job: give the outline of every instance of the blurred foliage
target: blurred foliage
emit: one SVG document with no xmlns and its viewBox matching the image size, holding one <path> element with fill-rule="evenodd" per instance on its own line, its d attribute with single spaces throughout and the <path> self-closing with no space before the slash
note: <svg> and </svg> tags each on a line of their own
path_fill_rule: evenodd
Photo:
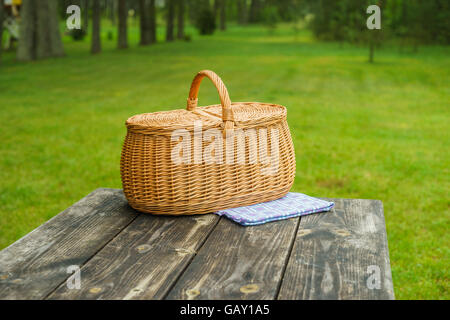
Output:
<svg viewBox="0 0 450 320">
<path fill-rule="evenodd" d="M 71 36 L 73 40 L 78 41 L 79 41 L 83 40 L 86 35 L 86 31 L 83 29 L 73 29 L 69 31 L 69 35 Z"/>
<path fill-rule="evenodd" d="M 330 0 L 244 0 L 242 1 L 226 1 L 227 20 L 239 21 L 239 17 L 245 16 L 246 22 L 263 24 L 273 31 L 279 22 L 295 22 L 307 16 L 311 16 L 309 26 L 317 38 L 321 40 L 343 41 L 354 43 L 367 43 L 376 40 L 378 46 L 382 40 L 392 40 L 404 46 L 410 46 L 416 50 L 419 44 L 450 44 L 450 1 L 446 0 Z M 186 15 L 191 24 L 196 25 L 203 34 L 210 34 L 214 31 L 212 20 L 218 19 L 213 10 L 215 0 L 186 1 Z M 366 27 L 367 7 L 375 3 L 381 7 L 382 31 L 374 36 Z M 85 11 L 87 1 L 82 0 L 59 0 L 61 17 L 66 17 L 65 8 L 70 4 L 77 4 Z M 105 0 L 101 5 L 103 14 L 114 20 L 117 11 L 112 0 Z M 140 16 L 139 1 L 135 0 L 129 0 L 126 7 Z M 166 15 L 165 0 L 156 1 L 158 17 Z M 89 16 L 89 12 L 83 15 L 83 19 Z"/>
<path fill-rule="evenodd" d="M 212 10 L 208 8 L 203 8 L 198 15 L 196 22 L 196 26 L 198 29 L 200 34 L 202 35 L 206 35 L 213 34 L 216 28 L 216 24 L 214 14 Z"/>
<path fill-rule="evenodd" d="M 263 10 L 262 17 L 263 15 L 263 24 L 269 29 L 269 33 L 272 33 L 275 29 L 277 24 L 280 20 L 280 16 L 279 16 L 277 8 L 274 6 L 266 6 Z"/>
<path fill-rule="evenodd" d="M 338 1 L 332 0 L 305 0 L 305 4 L 314 17 L 310 24 L 311 29 L 317 38 L 324 40 L 333 40 L 354 42 L 366 42 L 368 35 L 371 31 L 366 28 L 366 20 L 368 16 L 365 9 L 372 4 L 380 5 L 383 37 L 398 40 L 402 43 L 412 43 L 416 44 L 423 43 L 450 44 L 450 2 L 446 0 L 429 0 L 425 1 L 415 0 L 380 0 L 376 1 L 364 0 L 342 0 Z"/>
</svg>

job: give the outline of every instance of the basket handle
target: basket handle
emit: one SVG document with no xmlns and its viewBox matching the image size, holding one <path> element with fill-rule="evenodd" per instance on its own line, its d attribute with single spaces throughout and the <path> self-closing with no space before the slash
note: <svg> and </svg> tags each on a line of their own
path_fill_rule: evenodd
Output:
<svg viewBox="0 0 450 320">
<path fill-rule="evenodd" d="M 205 76 L 209 78 L 214 84 L 218 91 L 222 107 L 222 118 L 224 125 L 224 134 L 228 131 L 233 131 L 234 127 L 234 119 L 233 112 L 231 108 L 231 101 L 226 87 L 221 79 L 217 74 L 212 71 L 208 70 L 203 70 L 198 72 L 194 78 L 190 87 L 189 96 L 187 100 L 187 111 L 194 111 L 198 104 L 198 93 L 201 81 Z"/>
</svg>

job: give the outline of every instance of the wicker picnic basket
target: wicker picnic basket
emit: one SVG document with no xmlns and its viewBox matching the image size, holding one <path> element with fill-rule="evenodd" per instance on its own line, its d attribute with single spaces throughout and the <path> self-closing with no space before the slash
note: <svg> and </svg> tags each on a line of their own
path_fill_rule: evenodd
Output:
<svg viewBox="0 0 450 320">
<path fill-rule="evenodd" d="M 186 110 L 165 111 L 135 115 L 126 121 L 127 133 L 123 147 L 121 159 L 121 175 L 124 193 L 131 207 L 139 211 L 155 214 L 182 215 L 201 214 L 273 200 L 281 197 L 288 193 L 293 183 L 295 172 L 295 157 L 293 145 L 286 117 L 286 108 L 280 105 L 254 102 L 239 102 L 231 103 L 227 90 L 221 79 L 213 71 L 203 70 L 196 75 L 191 86 Z M 206 76 L 213 82 L 219 93 L 221 105 L 198 107 L 198 92 L 201 81 Z"/>
</svg>

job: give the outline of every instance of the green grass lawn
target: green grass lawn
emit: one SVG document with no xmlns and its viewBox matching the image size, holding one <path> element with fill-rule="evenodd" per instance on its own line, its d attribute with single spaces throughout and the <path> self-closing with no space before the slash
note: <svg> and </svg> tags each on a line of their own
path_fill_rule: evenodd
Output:
<svg viewBox="0 0 450 320">
<path fill-rule="evenodd" d="M 130 50 L 115 50 L 115 41 L 107 41 L 104 29 L 103 52 L 95 56 L 89 55 L 89 39 L 79 43 L 65 37 L 66 57 L 28 63 L 16 63 L 12 53 L 5 53 L 0 68 L 0 110 L 1 114 L 0 151 L 0 248 L 7 246 L 98 187 L 120 188 L 119 160 L 123 139 L 126 133 L 125 120 L 133 114 L 180 108 L 184 108 L 191 80 L 196 72 L 202 69 L 211 69 L 218 73 L 227 85 L 232 100 L 271 102 L 285 105 L 288 109 L 288 120 L 294 141 L 297 160 L 297 173 L 293 190 L 314 196 L 381 199 L 384 205 L 395 293 L 398 299 L 449 299 L 449 151 L 450 47 L 422 47 L 417 54 L 399 52 L 398 48 L 385 48 L 376 52 L 375 64 L 367 63 L 368 50 L 364 47 L 316 42 L 305 29 L 296 36 L 289 26 L 280 27 L 271 35 L 262 27 L 230 27 L 228 31 L 200 38 L 192 29 L 193 42 L 160 43 L 147 47 L 137 47 L 138 30 L 134 25 L 130 31 Z M 205 80 L 199 94 L 201 106 L 219 102 L 214 86 Z"/>
</svg>

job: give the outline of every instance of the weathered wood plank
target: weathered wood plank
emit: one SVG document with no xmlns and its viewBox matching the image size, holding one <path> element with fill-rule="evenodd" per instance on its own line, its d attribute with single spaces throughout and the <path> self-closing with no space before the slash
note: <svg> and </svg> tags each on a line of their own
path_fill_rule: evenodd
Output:
<svg viewBox="0 0 450 320">
<path fill-rule="evenodd" d="M 129 207 L 121 190 L 115 189 L 97 189 L 75 204 L 0 252 L 0 299 L 42 299 L 68 278 L 67 267 L 71 265 L 82 265 L 124 228 L 128 224 L 136 218 L 136 212 Z"/>
<path fill-rule="evenodd" d="M 227 219 L 222 218 L 197 255 L 169 293 L 166 299 L 275 299 L 283 271 L 295 236 L 295 232 L 298 225 L 299 217 L 258 226 L 246 227 L 241 226 Z"/>
<path fill-rule="evenodd" d="M 331 212 L 310 215 L 302 217 L 298 230 L 295 243 L 288 263 L 279 293 L 278 299 L 394 299 L 394 295 L 382 203 L 377 200 L 362 200 L 330 199 L 335 202 L 335 207 Z M 380 273 L 377 278 L 377 269 Z"/>
<path fill-rule="evenodd" d="M 81 288 L 77 290 L 70 290 L 63 284 L 55 292 L 50 295 L 48 299 L 161 299 L 173 285 L 216 224 L 219 219 L 218 215 L 184 216 L 174 217 L 143 214 L 134 221 L 106 246 L 81 269 Z"/>
</svg>

